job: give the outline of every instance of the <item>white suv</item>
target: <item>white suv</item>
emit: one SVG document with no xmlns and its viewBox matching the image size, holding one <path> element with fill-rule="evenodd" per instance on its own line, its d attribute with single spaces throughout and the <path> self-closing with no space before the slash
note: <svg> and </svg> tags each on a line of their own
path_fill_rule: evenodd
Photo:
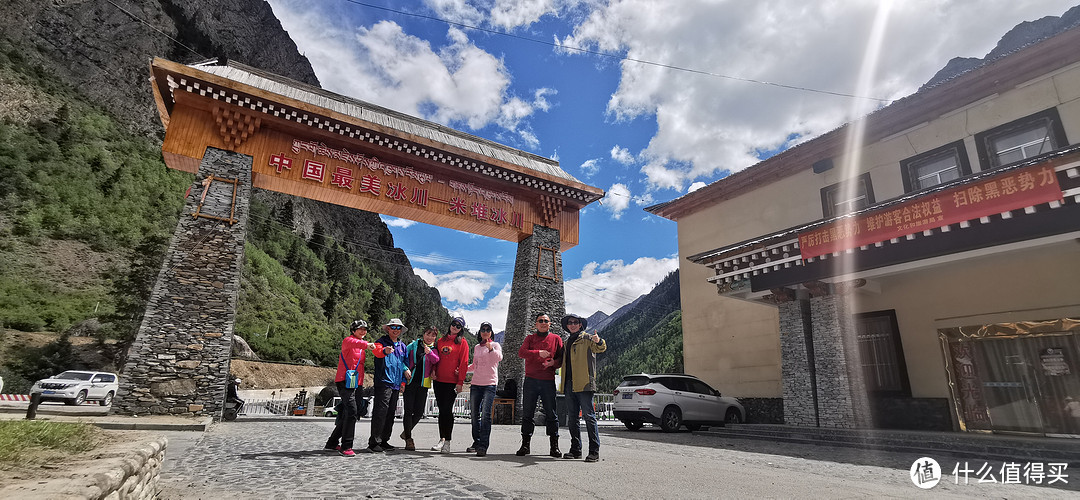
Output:
<svg viewBox="0 0 1080 500">
<path fill-rule="evenodd" d="M 80 405 L 87 400 L 98 401 L 101 406 L 110 406 L 118 388 L 118 378 L 116 374 L 103 372 L 79 371 L 66 371 L 58 375 L 35 382 L 30 390 L 31 394 L 40 393 L 42 401 L 62 401 L 70 405 Z"/>
<path fill-rule="evenodd" d="M 745 408 L 735 397 L 722 397 L 720 393 L 696 377 L 683 374 L 636 374 L 625 376 L 614 392 L 613 414 L 630 430 L 638 430 L 646 423 L 659 424 L 665 432 L 673 432 L 683 425 L 692 432 L 704 426 L 716 425 L 721 427 L 727 423 L 740 423 L 745 421 Z"/>
</svg>

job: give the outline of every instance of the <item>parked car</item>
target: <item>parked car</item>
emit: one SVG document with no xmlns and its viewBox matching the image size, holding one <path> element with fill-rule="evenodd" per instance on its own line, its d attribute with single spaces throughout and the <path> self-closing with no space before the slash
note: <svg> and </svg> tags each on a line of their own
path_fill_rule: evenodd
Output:
<svg viewBox="0 0 1080 500">
<path fill-rule="evenodd" d="M 339 411 L 338 405 L 342 402 L 340 397 L 335 397 L 324 406 L 323 417 L 336 417 Z M 361 397 L 362 398 L 358 398 L 358 413 L 357 417 L 367 417 L 369 411 L 370 399 Z"/>
<path fill-rule="evenodd" d="M 745 421 L 745 408 L 735 397 L 723 397 L 720 393 L 695 376 L 682 374 L 635 374 L 625 376 L 614 392 L 614 414 L 629 430 L 638 430 L 646 423 L 658 424 L 666 432 L 673 432 L 684 426 L 692 432 L 708 425 L 722 426 L 726 423 L 740 423 Z"/>
<path fill-rule="evenodd" d="M 101 406 L 110 406 L 118 389 L 118 378 L 116 374 L 103 372 L 83 371 L 66 371 L 52 377 L 35 382 L 30 390 L 31 394 L 40 393 L 41 401 L 62 401 L 70 405 L 80 405 L 86 401 L 98 401 Z"/>
<path fill-rule="evenodd" d="M 329 402 L 325 404 L 323 413 L 324 413 L 323 417 L 336 417 L 338 412 L 337 406 L 341 401 L 341 397 L 333 397 Z"/>
</svg>

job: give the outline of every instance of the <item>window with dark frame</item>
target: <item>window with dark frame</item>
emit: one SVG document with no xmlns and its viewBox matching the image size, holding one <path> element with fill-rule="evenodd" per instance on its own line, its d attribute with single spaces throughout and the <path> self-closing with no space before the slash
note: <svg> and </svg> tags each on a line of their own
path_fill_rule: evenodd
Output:
<svg viewBox="0 0 1080 500">
<path fill-rule="evenodd" d="M 1050 108 L 975 135 L 981 168 L 987 170 L 1003 166 L 1056 150 L 1069 144 L 1056 108 Z"/>
<path fill-rule="evenodd" d="M 904 355 L 897 322 L 894 309 L 860 314 L 855 315 L 855 326 L 866 390 L 870 394 L 891 396 L 910 397 L 910 388 Z"/>
<path fill-rule="evenodd" d="M 900 162 L 905 193 L 910 192 L 933 186 L 971 174 L 970 166 L 964 144 L 961 140 L 946 145 L 916 156 L 907 159 Z"/>
<path fill-rule="evenodd" d="M 823 216 L 827 218 L 847 213 L 867 207 L 875 202 L 869 173 L 865 173 L 854 179 L 834 184 L 821 189 Z"/>
</svg>

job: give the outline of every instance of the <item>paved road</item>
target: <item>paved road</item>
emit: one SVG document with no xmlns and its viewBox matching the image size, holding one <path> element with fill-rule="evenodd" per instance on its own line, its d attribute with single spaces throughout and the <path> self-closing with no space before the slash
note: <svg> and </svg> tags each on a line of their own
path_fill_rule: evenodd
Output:
<svg viewBox="0 0 1080 500">
<path fill-rule="evenodd" d="M 482 459 L 463 452 L 471 442 L 468 423 L 460 420 L 455 427 L 454 454 L 447 456 L 425 450 L 438 439 L 434 419 L 423 420 L 416 429 L 421 452 L 362 453 L 350 459 L 320 451 L 333 425 L 329 419 L 287 417 L 240 421 L 213 425 L 207 433 L 168 433 L 170 444 L 162 477 L 164 498 L 330 498 L 353 497 L 393 498 L 408 497 L 505 498 L 627 498 L 812 497 L 911 497 L 923 493 L 908 479 L 908 468 L 917 457 L 906 454 L 719 438 L 688 433 L 667 434 L 648 429 L 636 433 L 612 426 L 603 427 L 600 463 L 547 458 L 547 437 L 534 438 L 534 455 L 519 458 L 513 454 L 520 443 L 516 426 L 495 426 L 488 456 Z M 931 491 L 937 497 L 1077 498 L 1075 491 L 1015 484 L 977 484 L 974 477 L 968 486 L 944 480 Z M 363 419 L 358 425 L 359 437 L 367 438 L 370 423 Z M 565 452 L 569 441 L 563 428 L 561 446 Z M 954 462 L 941 462 L 949 473 Z M 1080 481 L 1080 472 L 1069 481 Z"/>
</svg>

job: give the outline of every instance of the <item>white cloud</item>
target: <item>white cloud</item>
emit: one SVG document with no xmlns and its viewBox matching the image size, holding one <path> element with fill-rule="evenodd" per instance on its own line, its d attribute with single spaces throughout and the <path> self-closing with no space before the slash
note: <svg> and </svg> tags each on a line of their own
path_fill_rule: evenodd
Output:
<svg viewBox="0 0 1080 500">
<path fill-rule="evenodd" d="M 511 284 L 507 283 L 499 292 L 486 303 L 482 309 L 471 309 L 462 307 L 454 308 L 449 308 L 451 315 L 464 317 L 471 331 L 475 333 L 478 329 L 481 322 L 488 322 L 492 324 L 493 329 L 496 333 L 505 329 L 505 325 L 509 307 Z"/>
<path fill-rule="evenodd" d="M 398 218 L 384 215 L 380 215 L 380 217 L 385 224 L 390 227 L 407 228 L 418 223 L 411 220 Z"/>
<path fill-rule="evenodd" d="M 624 211 L 628 208 L 631 200 L 631 193 L 628 187 L 621 183 L 615 183 L 607 191 L 602 201 L 602 205 L 612 213 L 612 219 L 619 219 Z"/>
<path fill-rule="evenodd" d="M 687 193 L 692 192 L 697 190 L 707 185 L 707 183 L 698 181 L 700 182 L 695 182 L 691 184 L 688 188 Z"/>
<path fill-rule="evenodd" d="M 511 75 L 501 59 L 477 47 L 461 29 L 449 27 L 444 44 L 434 46 L 430 42 L 404 32 L 401 26 L 391 21 L 380 21 L 368 26 L 350 24 L 357 17 L 345 7 L 335 10 L 334 4 L 311 4 L 297 0 L 272 0 L 272 6 L 277 17 L 312 65 L 326 89 L 450 126 L 477 130 L 493 124 L 509 132 L 514 141 L 535 150 L 540 143 L 525 121 L 538 110 L 545 111 L 552 106 L 547 97 L 556 93 L 551 89 L 535 89 L 532 102 L 510 95 Z M 431 0 L 428 6 L 448 18 L 475 24 L 482 18 L 480 12 L 463 1 Z"/>
<path fill-rule="evenodd" d="M 629 165 L 634 162 L 634 158 L 628 149 L 620 146 L 616 145 L 611 150 L 610 154 L 612 159 L 624 165 Z"/>
<path fill-rule="evenodd" d="M 580 168 L 586 177 L 591 177 L 596 174 L 599 170 L 599 159 L 590 159 L 581 164 Z"/>
<path fill-rule="evenodd" d="M 456 303 L 460 306 L 469 306 L 477 303 L 483 299 L 487 292 L 495 283 L 494 276 L 479 270 L 457 271 L 444 274 L 436 274 L 424 269 L 414 268 L 414 272 L 430 286 L 437 288 L 444 299 L 450 302 Z"/>
<path fill-rule="evenodd" d="M 622 260 L 612 260 L 601 263 L 591 262 L 583 267 L 578 277 L 564 282 L 566 311 L 587 316 L 599 310 L 609 314 L 647 292 L 678 267 L 677 256 L 659 259 L 644 256 L 627 265 Z M 490 322 L 496 332 L 504 330 L 509 306 L 511 284 L 507 283 L 497 294 L 485 303 L 483 308 L 455 307 L 448 308 L 453 316 L 463 316 L 474 332 L 482 321 Z"/>
<path fill-rule="evenodd" d="M 660 259 L 642 257 L 627 265 L 621 260 L 612 260 L 601 263 L 591 262 L 584 266 L 578 278 L 566 281 L 564 288 L 565 292 L 566 310 L 586 317 L 599 310 L 609 314 L 653 289 L 655 285 L 678 267 L 677 256 Z"/>
<path fill-rule="evenodd" d="M 912 93 L 954 56 L 983 57 L 1004 33 L 1021 21 L 1061 14 L 1070 6 L 1057 0 L 966 2 L 919 0 L 892 3 L 872 85 L 865 89 L 855 88 L 879 2 L 812 2 L 781 0 L 749 2 L 681 0 L 677 9 L 653 0 L 614 0 L 589 4 L 594 9 L 560 42 L 649 61 L 740 78 L 832 91 L 893 99 Z M 654 116 L 658 129 L 641 156 L 647 163 L 643 170 L 652 189 L 678 189 L 697 180 L 712 180 L 725 171 L 738 171 L 759 161 L 758 156 L 826 132 L 852 119 L 852 99 L 691 73 L 623 61 L 619 86 L 610 98 L 606 109 L 617 121 Z M 581 55 L 570 50 L 559 53 Z"/>
</svg>

